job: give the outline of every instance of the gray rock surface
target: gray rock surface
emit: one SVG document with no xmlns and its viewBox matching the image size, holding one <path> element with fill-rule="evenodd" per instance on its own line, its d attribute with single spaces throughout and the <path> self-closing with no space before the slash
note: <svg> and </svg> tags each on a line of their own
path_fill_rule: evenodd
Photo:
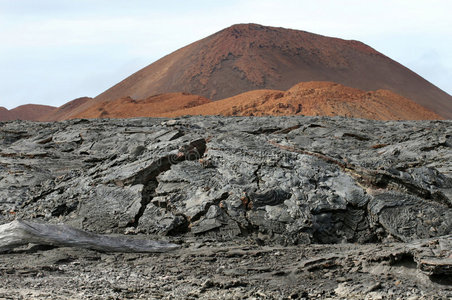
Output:
<svg viewBox="0 0 452 300">
<path fill-rule="evenodd" d="M 325 117 L 213 117 L 184 117 L 176 119 L 76 120 L 54 123 L 12 122 L 0 123 L 0 225 L 18 219 L 50 223 L 64 223 L 77 228 L 98 233 L 137 234 L 180 243 L 240 243 L 274 247 L 319 244 L 370 243 L 402 242 L 407 245 L 422 239 L 440 238 L 452 234 L 452 121 L 404 122 L 387 122 Z M 439 254 L 416 264 L 419 270 L 447 270 L 449 265 L 444 255 Z M 343 281 L 336 293 L 360 293 Z"/>
</svg>

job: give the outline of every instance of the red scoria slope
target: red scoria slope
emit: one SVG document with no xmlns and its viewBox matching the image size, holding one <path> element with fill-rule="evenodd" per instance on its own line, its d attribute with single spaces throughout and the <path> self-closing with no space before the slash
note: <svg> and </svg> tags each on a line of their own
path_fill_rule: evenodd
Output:
<svg viewBox="0 0 452 300">
<path fill-rule="evenodd" d="M 143 99 L 156 94 L 172 92 L 186 92 L 203 96 L 215 100 L 227 98 L 250 90 L 263 89 L 286 90 L 297 83 L 305 81 L 330 81 L 367 91 L 382 89 L 389 90 L 414 101 L 446 118 L 452 118 L 452 97 L 410 70 L 361 42 L 328 37 L 297 30 L 262 26 L 255 24 L 238 24 L 230 27 L 180 49 L 166 56 L 137 72 L 98 96 L 93 101 L 107 101 L 129 96 L 135 99 Z M 79 111 L 85 110 L 90 103 L 85 103 Z"/>
<path fill-rule="evenodd" d="M 418 120 L 441 119 L 441 117 L 410 100 L 387 90 L 380 90 L 367 92 L 330 82 L 301 82 L 287 91 L 267 90 L 257 90 L 244 93 L 233 97 L 191 108 L 169 112 L 160 116 L 175 117 L 185 115 L 199 115 L 254 116 L 273 115 L 282 116 L 286 115 L 335 116 L 381 120 Z"/>
<path fill-rule="evenodd" d="M 76 99 L 75 99 L 59 107 L 53 111 L 45 115 L 42 116 L 37 120 L 42 121 L 59 121 L 63 120 L 70 119 L 70 117 L 78 107 L 92 100 L 93 100 L 93 98 L 87 97 L 81 97 Z"/>
<path fill-rule="evenodd" d="M 184 109 L 199 106 L 203 104 L 210 103 L 209 99 L 200 96 L 183 93 L 169 93 L 151 96 L 145 99 L 135 100 L 129 97 L 120 98 L 113 101 L 98 101 L 89 106 L 87 109 L 65 117 L 70 119 L 77 118 L 122 118 L 145 117 L 158 117 L 166 113 L 171 111 Z"/>
</svg>

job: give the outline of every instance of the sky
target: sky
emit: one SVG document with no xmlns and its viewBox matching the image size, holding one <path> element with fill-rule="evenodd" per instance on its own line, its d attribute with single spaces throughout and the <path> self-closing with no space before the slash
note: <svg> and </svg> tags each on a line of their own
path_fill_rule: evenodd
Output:
<svg viewBox="0 0 452 300">
<path fill-rule="evenodd" d="M 381 0 L 376 1 L 352 0 L 282 0 L 276 1 L 258 0 L 230 1 L 204 0 L 181 1 L 125 0 L 0 0 L 0 105 L 9 109 L 30 103 L 58 106 L 76 98 L 84 96 L 94 97 L 133 73 L 179 48 L 236 23 L 252 23 L 303 30 L 323 35 L 362 41 L 372 47 L 409 68 L 448 93 L 452 94 L 452 0 Z"/>
</svg>

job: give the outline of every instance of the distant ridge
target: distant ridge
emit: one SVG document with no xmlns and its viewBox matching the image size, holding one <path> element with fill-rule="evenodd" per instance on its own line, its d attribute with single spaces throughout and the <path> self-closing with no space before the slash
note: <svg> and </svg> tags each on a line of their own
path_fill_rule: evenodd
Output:
<svg viewBox="0 0 452 300">
<path fill-rule="evenodd" d="M 25 104 L 27 105 L 22 105 L 8 111 L 5 107 L 0 107 L 0 121 L 24 120 L 36 121 L 40 119 L 39 118 L 52 112 L 56 109 L 56 107 L 44 105 L 30 104 Z"/>
<path fill-rule="evenodd" d="M 59 116 L 54 117 L 51 115 L 47 116 L 56 120 L 63 120 L 68 118 L 122 118 L 145 117 L 160 117 L 165 113 L 172 111 L 199 106 L 200 105 L 211 102 L 209 99 L 199 96 L 186 93 L 168 93 L 151 96 L 145 99 L 135 100 L 129 97 L 125 97 L 110 101 L 97 102 L 90 106 L 85 110 L 72 115 Z"/>
</svg>

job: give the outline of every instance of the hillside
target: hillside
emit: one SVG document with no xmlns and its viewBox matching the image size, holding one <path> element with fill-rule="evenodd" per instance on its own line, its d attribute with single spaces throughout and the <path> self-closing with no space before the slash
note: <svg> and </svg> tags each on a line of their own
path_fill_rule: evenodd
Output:
<svg viewBox="0 0 452 300">
<path fill-rule="evenodd" d="M 367 92 L 330 82 L 303 82 L 294 86 L 287 91 L 263 90 L 250 91 L 233 97 L 191 108 L 171 112 L 161 115 L 167 117 L 173 117 L 187 115 L 262 116 L 266 115 L 283 116 L 287 115 L 328 116 L 337 116 L 381 120 L 412 120 L 441 119 L 441 117 L 410 100 L 387 90 L 380 90 Z"/>
<path fill-rule="evenodd" d="M 113 101 L 107 101 L 97 102 L 90 106 L 88 109 L 67 117 L 71 119 L 78 118 L 122 118 L 145 117 L 157 117 L 161 116 L 165 113 L 175 110 L 179 110 L 198 106 L 210 102 L 210 100 L 200 96 L 183 93 L 169 93 L 167 94 L 154 95 L 145 99 L 135 100 L 129 97 L 120 98 Z"/>
<path fill-rule="evenodd" d="M 452 118 L 452 97 L 410 70 L 361 42 L 328 37 L 302 31 L 251 24 L 238 24 L 230 27 L 180 49 L 166 56 L 137 72 L 96 97 L 94 101 L 107 101 L 129 96 L 134 99 L 143 99 L 156 94 L 175 92 L 186 92 L 199 95 L 214 100 L 228 98 L 250 90 L 263 89 L 286 90 L 299 82 L 308 81 L 330 81 L 367 91 L 382 89 L 389 90 L 414 101 L 446 118 Z M 87 108 L 86 103 L 82 110 Z"/>
<path fill-rule="evenodd" d="M 56 107 L 44 105 L 30 104 L 22 105 L 8 111 L 5 107 L 0 107 L 0 121 L 23 120 L 35 121 L 39 120 L 43 116 L 49 114 L 54 111 Z"/>
<path fill-rule="evenodd" d="M 42 121 L 58 121 L 68 119 L 78 107 L 91 100 L 93 99 L 89 97 L 82 97 L 73 100 L 42 116 L 37 120 Z"/>
<path fill-rule="evenodd" d="M 270 115 L 277 116 L 296 115 L 319 116 L 342 116 L 347 117 L 380 120 L 417 120 L 442 119 L 442 117 L 412 101 L 388 90 L 364 91 L 331 82 L 303 82 L 297 84 L 286 91 L 274 90 L 256 90 L 247 92 L 228 98 L 213 102 L 205 97 L 184 93 L 172 93 L 155 95 L 144 99 L 133 99 L 129 97 L 120 98 L 113 101 L 106 100 L 102 101 L 87 100 L 68 103 L 43 118 L 44 121 L 83 118 L 93 119 L 98 118 L 166 117 L 174 117 L 186 115 L 258 116 Z M 91 104 L 84 110 L 80 111 L 83 103 Z"/>
</svg>

